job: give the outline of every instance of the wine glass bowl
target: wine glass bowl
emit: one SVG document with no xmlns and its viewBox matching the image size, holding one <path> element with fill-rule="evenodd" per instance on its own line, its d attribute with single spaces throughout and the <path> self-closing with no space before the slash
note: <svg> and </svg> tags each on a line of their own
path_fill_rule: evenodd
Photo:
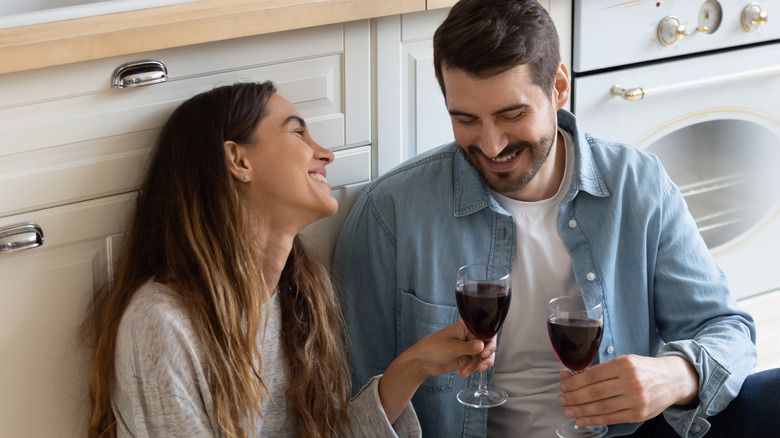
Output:
<svg viewBox="0 0 780 438">
<path fill-rule="evenodd" d="M 581 372 L 591 365 L 598 352 L 603 333 L 603 303 L 598 297 L 576 294 L 558 297 L 549 301 L 547 308 L 547 324 L 549 337 L 554 350 L 560 362 L 573 373 Z M 592 438 L 604 436 L 607 431 L 607 426 L 577 427 L 573 420 L 560 425 L 556 431 L 557 435 L 562 438 Z"/>
<path fill-rule="evenodd" d="M 460 268 L 457 273 L 456 286 L 456 300 L 460 315 L 470 333 L 477 338 L 487 342 L 497 334 L 507 316 L 511 299 L 511 283 L 509 270 L 501 266 L 486 264 L 479 265 L 467 265 Z M 479 386 L 476 390 L 469 388 L 463 390 L 458 393 L 457 398 L 463 405 L 479 408 L 484 408 L 498 406 L 506 402 L 508 398 L 508 394 L 500 388 L 488 388 L 485 384 L 485 377 L 483 372 L 479 372 Z"/>
</svg>

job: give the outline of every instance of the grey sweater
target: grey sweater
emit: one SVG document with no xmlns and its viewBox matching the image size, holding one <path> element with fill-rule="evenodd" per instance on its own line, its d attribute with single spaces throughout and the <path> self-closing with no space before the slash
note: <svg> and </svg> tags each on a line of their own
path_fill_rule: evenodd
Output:
<svg viewBox="0 0 780 438">
<path fill-rule="evenodd" d="M 112 403 L 117 422 L 118 437 L 187 437 L 222 437 L 213 409 L 213 401 L 208 387 L 202 353 L 196 340 L 190 322 L 180 304 L 168 288 L 158 283 L 148 282 L 138 290 L 120 322 L 115 358 L 116 382 L 112 395 Z M 289 364 L 282 348 L 279 304 L 275 294 L 272 300 L 265 333 L 257 341 L 262 343 L 263 361 L 261 375 L 272 397 L 265 397 L 262 406 L 263 417 L 255 417 L 256 427 L 247 435 L 262 437 L 292 437 L 297 435 L 297 423 L 294 418 L 286 415 L 285 393 L 289 383 Z M 378 376 L 371 379 L 350 402 L 347 428 L 341 437 L 420 437 L 421 433 L 418 421 L 410 403 L 392 426 L 388 421 L 378 398 Z"/>
</svg>

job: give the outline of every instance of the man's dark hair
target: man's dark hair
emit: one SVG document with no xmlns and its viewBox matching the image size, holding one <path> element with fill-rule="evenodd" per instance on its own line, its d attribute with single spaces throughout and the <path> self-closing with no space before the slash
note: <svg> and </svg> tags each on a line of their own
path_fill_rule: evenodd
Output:
<svg viewBox="0 0 780 438">
<path fill-rule="evenodd" d="M 462 0 L 453 6 L 445 21 L 438 27 L 433 40 L 435 75 L 446 98 L 442 69 L 460 69 L 477 78 L 485 78 L 502 73 L 520 65 L 528 65 L 534 82 L 547 93 L 552 90 L 560 58 L 559 38 L 553 22 L 547 11 L 535 0 Z"/>
</svg>

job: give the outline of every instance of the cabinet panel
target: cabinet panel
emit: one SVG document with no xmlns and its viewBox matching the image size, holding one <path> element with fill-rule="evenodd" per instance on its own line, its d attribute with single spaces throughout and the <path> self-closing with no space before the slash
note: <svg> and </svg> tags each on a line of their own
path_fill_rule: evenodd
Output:
<svg viewBox="0 0 780 438">
<path fill-rule="evenodd" d="M 32 151 L 0 159 L 0 198 L 4 199 L 0 206 L 0 217 L 34 209 L 44 208 L 124 192 L 138 184 L 157 130 L 155 129 L 106 138 Z"/>
<path fill-rule="evenodd" d="M 432 48 L 430 40 L 406 44 L 405 48 L 409 74 L 408 92 L 406 97 L 409 107 L 410 142 L 409 149 L 410 156 L 418 154 L 454 140 L 451 121 L 442 92 L 435 77 Z"/>
<path fill-rule="evenodd" d="M 130 191 L 136 189 L 155 136 L 172 110 L 190 96 L 219 85 L 242 81 L 274 80 L 281 94 L 292 102 L 305 118 L 315 140 L 327 148 L 367 145 L 370 141 L 370 26 L 364 21 L 182 48 L 21 73 L 0 76 L 0 196 L 4 201 L 0 208 L 0 217 L 26 211 Z M 135 88 L 115 89 L 108 84 L 114 68 L 125 62 L 147 58 L 156 58 L 168 67 L 169 80 L 163 83 Z"/>
<path fill-rule="evenodd" d="M 377 88 L 377 173 L 381 174 L 420 152 L 436 147 L 453 139 L 449 115 L 434 74 L 432 46 L 432 38 L 436 29 L 446 16 L 448 9 L 437 10 L 387 17 L 377 20 L 377 81 L 383 85 Z"/>
<path fill-rule="evenodd" d="M 66 98 L 22 105 L 0 111 L 0 131 L 2 135 L 0 154 L 11 155 L 27 151 L 32 147 L 40 149 L 147 129 L 159 128 L 173 109 L 183 101 L 195 94 L 210 89 L 214 86 L 239 81 L 259 81 L 270 79 L 278 84 L 280 94 L 291 95 L 289 100 L 302 105 L 301 112 L 306 117 L 343 116 L 341 106 L 341 55 L 326 55 L 320 57 L 250 68 L 192 76 L 154 85 L 128 89 L 111 89 L 93 94 L 70 96 Z M 340 137 L 329 138 L 321 141 L 336 146 L 344 144 L 343 126 Z"/>
<path fill-rule="evenodd" d="M 129 194 L 0 219 L 0 228 L 20 222 L 36 222 L 44 229 L 44 244 L 38 248 L 10 253 L 0 253 L 0 301 L 0 355 L 3 359 L 3 371 L 0 375 L 0 420 L 3 436 L 57 437 L 82 437 L 88 413 L 87 382 L 87 351 L 79 339 L 79 327 L 84 316 L 84 309 L 96 284 L 106 278 L 112 251 L 112 235 L 120 233 L 135 196 Z"/>
<path fill-rule="evenodd" d="M 329 267 L 332 262 L 332 258 L 339 232 L 360 191 L 366 183 L 361 183 L 340 187 L 333 190 L 333 196 L 339 201 L 339 207 L 338 211 L 335 215 L 328 218 L 322 219 L 306 227 L 301 233 L 306 239 L 323 262 Z"/>
</svg>

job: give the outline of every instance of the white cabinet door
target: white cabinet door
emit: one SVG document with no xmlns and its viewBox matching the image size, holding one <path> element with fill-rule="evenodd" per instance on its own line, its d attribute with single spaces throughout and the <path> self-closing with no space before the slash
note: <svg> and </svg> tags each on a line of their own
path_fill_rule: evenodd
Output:
<svg viewBox="0 0 780 438">
<path fill-rule="evenodd" d="M 377 88 L 376 92 L 377 130 L 377 174 L 382 174 L 414 155 L 453 140 L 452 129 L 444 101 L 434 74 L 433 63 L 432 38 L 435 31 L 447 15 L 449 8 L 380 18 L 376 21 L 377 55 Z"/>
<path fill-rule="evenodd" d="M 115 242 L 134 203 L 134 194 L 122 195 L 24 214 L 0 219 L 0 229 L 18 223 L 36 223 L 43 229 L 44 244 L 36 248 L 0 254 L 0 356 L 3 362 L 0 377 L 0 437 L 83 437 L 88 414 L 87 379 L 88 372 L 87 351 L 80 339 L 79 327 L 84 316 L 85 307 L 95 287 L 107 278 Z"/>
</svg>

